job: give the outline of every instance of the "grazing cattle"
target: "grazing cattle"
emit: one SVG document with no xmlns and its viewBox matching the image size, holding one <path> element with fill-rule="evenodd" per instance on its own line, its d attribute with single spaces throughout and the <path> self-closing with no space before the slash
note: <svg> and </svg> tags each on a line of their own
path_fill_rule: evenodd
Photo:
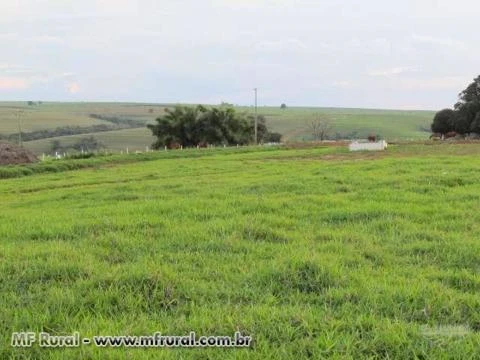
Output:
<svg viewBox="0 0 480 360">
<path fill-rule="evenodd" d="M 368 141 L 371 142 L 376 142 L 376 135 L 372 135 L 372 134 L 368 136 Z"/>
<path fill-rule="evenodd" d="M 171 142 L 167 145 L 168 149 L 180 149 L 181 147 L 181 145 L 179 143 L 175 142 Z"/>
<path fill-rule="evenodd" d="M 452 131 L 445 134 L 445 139 L 453 138 L 457 136 L 457 133 L 454 131 Z"/>
</svg>

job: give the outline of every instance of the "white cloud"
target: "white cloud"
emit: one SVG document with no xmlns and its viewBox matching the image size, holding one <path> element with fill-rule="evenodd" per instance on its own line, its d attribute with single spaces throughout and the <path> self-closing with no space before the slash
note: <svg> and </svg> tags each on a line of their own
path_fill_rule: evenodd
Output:
<svg viewBox="0 0 480 360">
<path fill-rule="evenodd" d="M 300 49 L 307 49 L 307 45 L 298 39 L 292 38 L 288 38 L 286 39 L 270 41 L 265 41 L 261 42 L 257 45 L 257 49 L 263 51 L 269 52 L 288 51 L 292 51 Z"/>
<path fill-rule="evenodd" d="M 41 35 L 37 36 L 34 36 L 30 39 L 33 41 L 37 43 L 45 43 L 45 44 L 49 43 L 56 44 L 60 44 L 64 42 L 63 39 L 57 36 L 45 35 Z"/>
<path fill-rule="evenodd" d="M 385 69 L 381 69 L 373 70 L 368 72 L 368 75 L 373 76 L 378 76 L 387 77 L 404 74 L 407 73 L 418 72 L 418 68 L 417 67 L 407 66 L 398 66 L 400 67 L 396 67 Z"/>
<path fill-rule="evenodd" d="M 13 40 L 18 39 L 19 34 L 10 32 L 6 32 L 4 33 L 0 33 L 0 40 Z"/>
<path fill-rule="evenodd" d="M 23 74 L 21 75 L 23 76 L 33 76 L 35 72 L 35 70 L 31 67 L 20 64 L 19 64 L 0 63 L 0 77 L 2 74 L 6 76 Z"/>
<path fill-rule="evenodd" d="M 453 94 L 453 92 L 457 93 L 468 84 L 469 78 L 468 76 L 441 76 L 443 77 L 425 78 L 427 79 L 417 78 L 408 78 L 398 79 L 397 83 L 402 89 L 409 90 L 422 90 L 426 91 L 437 90 L 450 90 Z"/>
<path fill-rule="evenodd" d="M 462 41 L 451 39 L 453 38 L 447 37 L 440 37 L 428 35 L 423 35 L 413 34 L 412 37 L 413 41 L 420 44 L 430 44 L 440 46 L 459 48 L 461 48 L 465 47 L 465 45 Z"/>
<path fill-rule="evenodd" d="M 59 36 L 55 36 L 47 34 L 33 34 L 29 32 L 21 33 L 20 32 L 14 33 L 0 33 L 0 42 L 7 44 L 5 45 L 10 47 L 14 46 L 16 47 L 20 45 L 23 46 L 29 45 L 30 46 L 41 46 L 50 44 L 55 45 L 59 45 L 64 43 L 64 39 Z"/>
<path fill-rule="evenodd" d="M 332 84 L 334 87 L 346 89 L 351 89 L 355 87 L 355 86 L 352 82 L 345 80 L 342 80 L 338 81 L 334 81 Z"/>
<path fill-rule="evenodd" d="M 14 1 L 0 1 L 0 12 L 2 16 L 1 20 L 8 21 L 8 18 L 16 17 L 29 20 L 48 19 L 57 18 L 55 19 L 82 17 L 88 16 L 95 17 L 107 17 L 130 16 L 137 15 L 139 10 L 138 4 L 140 0 L 84 0 L 80 1 L 74 0 L 52 0 L 48 1 L 30 0 L 18 0 Z"/>
<path fill-rule="evenodd" d="M 0 71 L 5 71 L 13 69 L 22 68 L 24 67 L 21 65 L 14 65 L 7 63 L 0 63 Z"/>
</svg>

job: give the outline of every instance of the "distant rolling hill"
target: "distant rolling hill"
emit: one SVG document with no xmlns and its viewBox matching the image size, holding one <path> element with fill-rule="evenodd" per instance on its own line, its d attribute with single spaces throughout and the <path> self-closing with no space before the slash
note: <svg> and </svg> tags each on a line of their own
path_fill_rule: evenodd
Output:
<svg viewBox="0 0 480 360">
<path fill-rule="evenodd" d="M 21 130 L 25 133 L 37 132 L 36 135 L 44 137 L 31 141 L 25 141 L 24 146 L 39 154 L 50 152 L 52 140 L 57 140 L 64 146 L 70 145 L 82 137 L 93 136 L 102 142 L 111 151 L 132 150 L 143 150 L 154 141 L 145 124 L 153 122 L 155 118 L 163 114 L 165 108 L 174 105 L 158 104 L 114 103 L 46 103 L 29 105 L 25 102 L 0 102 L 0 136 L 13 136 Z M 428 130 L 434 114 L 430 111 L 410 111 L 334 108 L 293 107 L 282 110 L 278 107 L 258 107 L 258 113 L 266 118 L 268 127 L 273 131 L 282 133 L 284 141 L 312 140 L 308 124 L 317 117 L 328 118 L 332 126 L 330 137 L 339 137 L 362 138 L 371 133 L 380 135 L 388 140 L 399 139 L 418 139 L 427 138 L 429 134 Z M 43 130 L 61 130 L 67 127 L 81 133 L 53 137 L 43 134 Z M 253 113 L 253 107 L 238 107 L 236 110 Z M 110 119 L 120 119 L 114 123 Z"/>
</svg>

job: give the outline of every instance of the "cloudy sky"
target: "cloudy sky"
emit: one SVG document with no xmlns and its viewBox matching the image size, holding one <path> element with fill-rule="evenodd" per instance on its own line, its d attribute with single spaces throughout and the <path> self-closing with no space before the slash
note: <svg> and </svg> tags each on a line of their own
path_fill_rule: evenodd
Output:
<svg viewBox="0 0 480 360">
<path fill-rule="evenodd" d="M 253 99 L 253 87 L 259 87 L 259 104 L 276 106 L 283 102 L 292 105 L 414 109 L 434 109 L 453 105 L 458 94 L 480 71 L 480 48 L 478 44 L 478 15 L 480 11 L 478 0 L 404 0 L 395 2 L 380 0 L 76 0 L 0 0 L 0 100 L 116 101 L 214 103 L 226 101 L 238 104 L 250 104 Z"/>
</svg>

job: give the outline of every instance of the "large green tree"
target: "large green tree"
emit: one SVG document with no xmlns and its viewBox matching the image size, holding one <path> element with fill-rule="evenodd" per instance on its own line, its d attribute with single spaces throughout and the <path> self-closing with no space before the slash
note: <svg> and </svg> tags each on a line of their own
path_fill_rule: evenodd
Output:
<svg viewBox="0 0 480 360">
<path fill-rule="evenodd" d="M 470 131 L 474 133 L 480 134 L 480 113 L 479 111 L 476 115 L 476 116 L 470 126 Z"/>
<path fill-rule="evenodd" d="M 477 76 L 458 96 L 458 102 L 454 105 L 454 110 L 450 109 L 445 109 L 438 112 L 435 116 L 431 127 L 433 132 L 436 132 L 444 134 L 448 132 L 453 131 L 463 135 L 472 132 L 478 132 L 480 129 L 478 125 L 478 115 L 480 112 L 480 76 Z"/>
<path fill-rule="evenodd" d="M 438 112 L 437 112 L 432 123 L 431 128 L 432 132 L 436 133 L 445 134 L 449 132 L 454 131 L 454 123 L 455 111 L 451 109 L 444 109 Z"/>
<path fill-rule="evenodd" d="M 236 112 L 233 107 L 225 106 L 218 108 L 208 108 L 200 105 L 195 107 L 183 106 L 177 106 L 173 109 L 166 109 L 166 114 L 156 119 L 156 123 L 148 125 L 153 135 L 157 137 L 157 141 L 151 146 L 154 148 L 160 148 L 164 146 L 173 147 L 177 144 L 186 147 L 193 147 L 202 144 L 226 145 L 247 144 L 254 142 L 254 126 L 255 120 L 253 116 Z M 258 116 L 258 138 L 260 142 L 267 142 L 273 139 L 280 139 L 281 135 L 268 132 L 264 116 Z"/>
<path fill-rule="evenodd" d="M 480 75 L 473 80 L 473 82 L 468 85 L 466 89 L 462 91 L 459 95 L 459 101 L 455 105 L 455 109 L 458 110 L 469 104 L 480 104 Z"/>
</svg>

